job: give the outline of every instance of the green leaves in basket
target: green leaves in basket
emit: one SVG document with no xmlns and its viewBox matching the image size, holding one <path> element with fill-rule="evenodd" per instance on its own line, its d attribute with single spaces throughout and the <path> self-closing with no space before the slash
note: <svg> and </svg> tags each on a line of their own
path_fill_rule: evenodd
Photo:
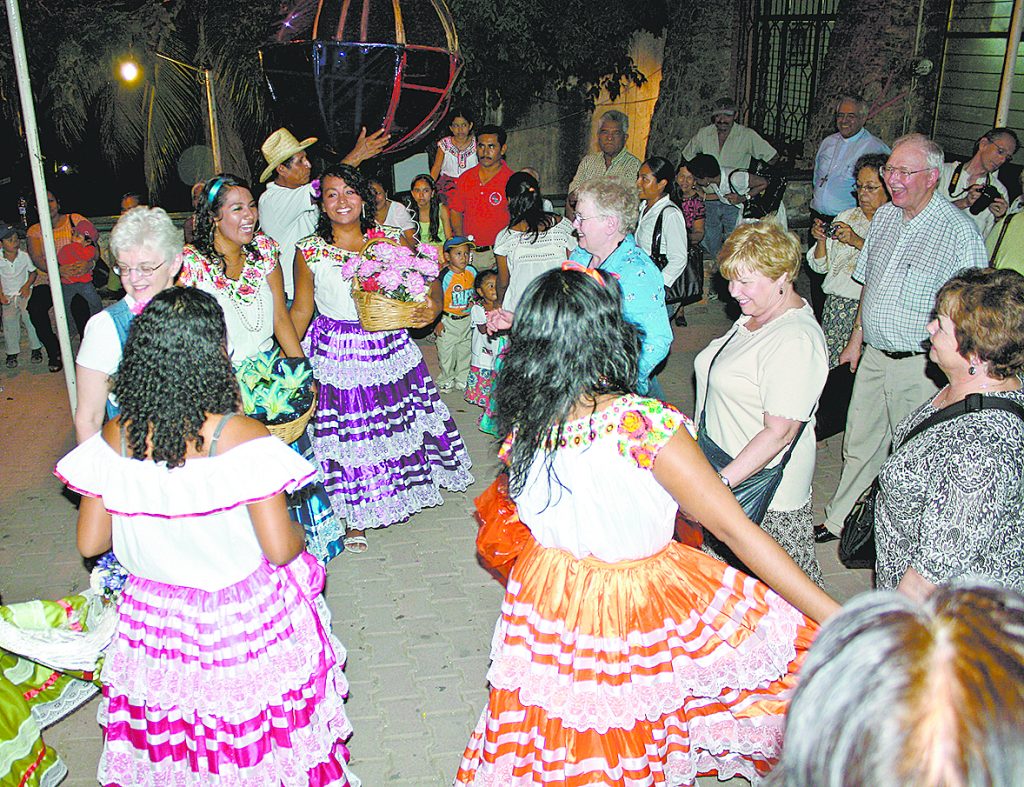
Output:
<svg viewBox="0 0 1024 787">
<path fill-rule="evenodd" d="M 293 414 L 296 410 L 289 400 L 293 389 L 284 388 L 281 380 L 276 379 L 267 387 L 260 389 L 259 395 L 260 399 L 259 404 L 266 412 L 267 421 L 271 422 L 283 415 Z"/>
<path fill-rule="evenodd" d="M 277 380 L 280 382 L 281 386 L 290 392 L 302 388 L 312 376 L 312 370 L 309 365 L 308 362 L 294 365 L 284 362 L 277 364 L 276 369 Z"/>
</svg>

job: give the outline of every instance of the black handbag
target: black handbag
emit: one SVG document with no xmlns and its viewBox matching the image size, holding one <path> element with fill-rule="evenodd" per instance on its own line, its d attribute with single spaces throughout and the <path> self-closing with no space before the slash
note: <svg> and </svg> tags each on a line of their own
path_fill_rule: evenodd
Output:
<svg viewBox="0 0 1024 787">
<path fill-rule="evenodd" d="M 728 177 L 730 189 L 735 193 L 739 193 L 732 182 L 732 178 L 735 173 L 745 171 L 758 177 L 764 178 L 767 182 L 766 188 L 754 196 L 749 198 L 743 207 L 743 218 L 757 220 L 762 219 L 777 211 L 781 205 L 788 182 L 787 178 L 775 172 L 770 171 L 756 172 L 752 170 L 733 170 Z"/>
<path fill-rule="evenodd" d="M 848 568 L 874 568 L 876 563 L 875 531 L 875 513 L 879 484 L 877 476 L 870 486 L 861 494 L 844 521 L 838 548 L 839 560 Z M 986 409 L 1002 409 L 1013 413 L 1024 420 L 1024 409 L 1017 403 L 998 397 L 972 393 L 963 400 L 937 411 L 910 430 L 898 447 L 894 447 L 893 454 L 900 450 L 914 438 L 932 426 L 968 413 L 976 412 Z"/>
<path fill-rule="evenodd" d="M 730 489 L 748 517 L 758 525 L 762 522 L 777 489 L 781 482 L 784 470 L 808 422 L 802 422 L 796 435 L 789 445 L 778 465 L 761 469 Z M 698 445 L 713 468 L 719 472 L 735 459 L 711 439 L 706 430 L 706 406 L 709 393 L 711 368 L 717 358 L 736 334 L 735 330 L 714 356 L 708 369 L 708 389 L 705 393 L 704 404 L 699 419 L 697 438 Z"/>
<path fill-rule="evenodd" d="M 666 305 L 678 305 L 685 306 L 700 301 L 703 297 L 704 270 L 702 253 L 696 248 L 688 249 L 686 266 L 671 286 L 665 288 Z M 651 248 L 651 258 L 659 270 L 664 270 L 668 263 L 667 255 L 662 251 L 662 223 L 665 211 L 675 206 L 668 205 L 660 211 L 655 223 Z"/>
</svg>

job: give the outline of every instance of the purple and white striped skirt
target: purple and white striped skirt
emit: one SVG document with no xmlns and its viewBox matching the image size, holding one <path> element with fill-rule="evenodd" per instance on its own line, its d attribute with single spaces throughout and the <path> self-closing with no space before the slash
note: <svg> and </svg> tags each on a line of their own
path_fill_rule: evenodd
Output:
<svg viewBox="0 0 1024 787">
<path fill-rule="evenodd" d="M 287 566 L 274 566 L 265 561 L 247 578 L 218 591 L 205 591 L 130 576 L 118 606 L 118 626 L 102 667 L 103 699 L 97 717 L 106 735 L 97 778 L 101 784 L 136 785 L 196 784 L 299 785 L 348 785 L 346 740 L 353 732 L 342 704 L 349 688 L 342 670 L 346 654 L 341 644 L 330 632 L 330 615 L 321 594 L 325 568 L 305 551 Z"/>
<path fill-rule="evenodd" d="M 325 487 L 337 515 L 346 519 L 349 529 L 378 528 L 406 520 L 423 508 L 442 504 L 440 488 L 461 492 L 472 484 L 471 461 L 460 434 L 425 365 L 421 352 L 405 330 L 367 333 L 358 322 L 337 320 L 321 315 L 314 320 L 303 343 L 320 385 L 317 409 L 311 428 L 314 451 L 323 469 Z"/>
</svg>

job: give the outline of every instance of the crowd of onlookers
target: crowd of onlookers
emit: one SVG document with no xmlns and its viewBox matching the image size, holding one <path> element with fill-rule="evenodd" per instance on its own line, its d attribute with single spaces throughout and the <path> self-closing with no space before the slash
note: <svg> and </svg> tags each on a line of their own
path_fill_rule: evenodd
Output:
<svg viewBox="0 0 1024 787">
<path fill-rule="evenodd" d="M 481 408 L 478 428 L 502 440 L 512 507 L 528 528 L 494 640 L 490 701 L 456 777 L 460 783 L 524 783 L 548 769 L 571 781 L 565 751 L 589 751 L 571 778 L 601 772 L 640 782 L 660 767 L 680 784 L 703 772 L 764 776 L 779 756 L 778 737 L 729 750 L 740 738 L 784 722 L 774 698 L 788 694 L 818 622 L 831 618 L 803 664 L 773 785 L 870 783 L 951 784 L 983 771 L 993 784 L 1012 784 L 1022 728 L 1017 712 L 1024 676 L 1019 634 L 1024 586 L 1024 235 L 998 172 L 1019 146 L 1008 127 L 988 130 L 967 162 L 947 162 L 937 143 L 918 133 L 883 142 L 865 128 L 871 107 L 858 96 L 843 96 L 815 159 L 809 233 L 804 243 L 791 229 L 776 151 L 722 99 L 676 161 L 630 154 L 628 117 L 613 110 L 598 118 L 597 149 L 580 160 L 561 216 L 545 198 L 536 170 L 508 167 L 506 130 L 456 110 L 429 170 L 411 180 L 404 203 L 358 169 L 387 145 L 385 133 L 361 134 L 349 156 L 315 174 L 306 150 L 317 142 L 279 128 L 262 144 L 264 192 L 225 172 L 195 187 L 185 246 L 167 214 L 128 194 L 110 243 L 113 276 L 98 275 L 97 228 L 50 196 L 50 216 L 68 317 L 79 333 L 77 451 L 63 461 L 62 477 L 84 495 L 78 545 L 90 557 L 112 548 L 134 576 L 106 681 L 107 740 L 100 775 L 128 784 L 137 768 L 186 767 L 189 746 L 216 747 L 221 727 L 185 729 L 172 705 L 209 702 L 240 725 L 260 725 L 294 700 L 295 685 L 263 687 L 267 708 L 229 699 L 231 679 L 245 680 L 261 649 L 294 668 L 286 677 L 312 689 L 281 764 L 319 783 L 346 783 L 343 649 L 331 639 L 316 561 L 368 550 L 367 531 L 403 522 L 473 482 L 472 463 L 442 395 L 456 394 Z M 437 344 L 439 370 L 432 376 L 406 330 L 376 331 L 362 327 L 351 282 L 375 242 L 416 250 L 424 271 L 438 260 L 437 279 L 419 283 L 424 300 L 408 323 Z M 17 367 L 23 324 L 32 359 L 60 371 L 40 225 L 29 228 L 27 254 L 14 228 L 0 221 L 6 366 Z M 261 447 L 249 402 L 231 399 L 247 365 L 278 358 L 305 359 L 318 384 L 309 428 L 288 449 Z M 815 544 L 834 542 L 867 492 L 874 506 L 875 586 L 901 592 L 861 599 L 840 613 L 825 593 Z M 733 325 L 696 355 L 693 423 L 670 406 L 658 378 L 690 303 L 726 295 L 740 311 Z M 199 680 L 176 639 L 196 626 L 208 655 L 237 645 L 202 627 L 208 604 L 237 610 L 246 667 L 199 699 L 178 697 L 155 676 L 169 669 L 180 688 Z M 810 499 L 818 440 L 843 432 L 843 467 L 822 524 L 814 522 Z M 303 609 L 305 646 L 333 655 L 309 670 L 261 639 L 286 607 Z M 229 457 L 248 454 L 289 470 L 213 485 L 173 469 L 235 467 Z M 204 521 L 204 560 L 177 566 L 180 544 L 154 524 L 166 519 L 186 541 Z M 676 510 L 697 526 L 700 556 L 672 541 Z M 172 355 L 177 394 L 170 405 L 157 397 L 155 369 Z M 190 742 L 157 758 L 147 749 L 169 726 Z M 196 500 L 183 508 L 151 486 L 177 483 Z M 98 291 L 119 278 L 124 297 L 104 309 Z M 906 709 L 876 729 L 877 708 L 889 702 Z M 178 610 L 174 625 L 155 626 L 148 609 Z M 147 638 L 165 643 L 166 663 L 150 659 Z M 557 646 L 569 671 L 549 671 L 549 651 Z M 618 534 L 628 510 L 650 521 Z M 733 711 L 761 700 L 758 720 Z M 332 743 L 300 753 L 303 736 Z M 650 592 L 678 584 L 693 595 Z M 648 669 L 657 651 L 672 667 Z M 251 773 L 270 771 L 261 754 Z"/>
</svg>

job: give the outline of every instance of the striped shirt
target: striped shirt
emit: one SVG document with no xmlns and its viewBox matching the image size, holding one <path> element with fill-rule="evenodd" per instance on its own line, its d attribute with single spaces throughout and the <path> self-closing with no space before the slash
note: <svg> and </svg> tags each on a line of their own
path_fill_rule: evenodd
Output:
<svg viewBox="0 0 1024 787">
<path fill-rule="evenodd" d="M 853 278 L 864 284 L 861 311 L 865 342 L 879 350 L 890 352 L 921 352 L 928 337 L 926 326 L 931 319 L 937 292 L 949 279 L 965 268 L 984 267 L 987 261 L 984 245 L 973 224 L 957 209 L 936 192 L 923 210 L 909 221 L 905 220 L 902 209 L 891 203 L 880 206 L 872 219 L 869 232 L 859 256 Z"/>
</svg>

